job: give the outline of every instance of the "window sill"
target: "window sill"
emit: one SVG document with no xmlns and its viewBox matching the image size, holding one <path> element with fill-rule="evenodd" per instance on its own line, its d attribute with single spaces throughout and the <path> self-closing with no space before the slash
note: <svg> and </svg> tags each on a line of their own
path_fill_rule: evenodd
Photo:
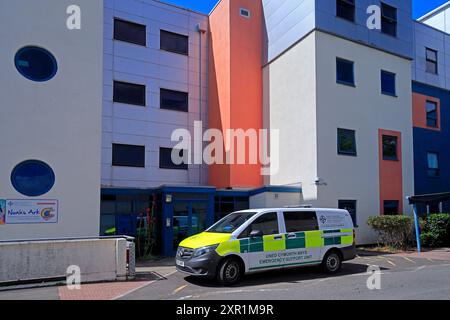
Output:
<svg viewBox="0 0 450 320">
<path fill-rule="evenodd" d="M 110 165 L 113 167 L 126 168 L 136 168 L 145 169 L 145 166 L 139 166 L 125 165 L 115 164 Z"/>
<path fill-rule="evenodd" d="M 140 107 L 144 107 L 144 108 L 148 106 L 145 104 L 136 104 L 124 102 L 116 101 L 113 100 L 113 103 L 127 105 L 127 106 Z"/>
<path fill-rule="evenodd" d="M 356 88 L 356 85 L 354 83 L 338 80 L 336 80 L 336 83 L 342 85 L 350 87 Z"/>
<path fill-rule="evenodd" d="M 159 169 L 170 170 L 188 171 L 188 168 L 184 168 L 170 167 L 166 166 L 168 167 L 160 166 Z"/>
<path fill-rule="evenodd" d="M 176 109 L 172 108 L 168 108 L 160 106 L 160 108 L 161 110 L 172 111 L 176 112 L 189 113 L 189 112 L 188 108 L 187 110 Z"/>
<path fill-rule="evenodd" d="M 338 155 L 342 156 L 357 157 L 357 153 L 351 153 L 339 152 L 338 150 Z"/>
<path fill-rule="evenodd" d="M 384 95 L 389 96 L 394 98 L 398 98 L 399 97 L 395 94 L 387 92 L 382 92 L 384 91 L 380 92 Z"/>
<path fill-rule="evenodd" d="M 384 158 L 383 156 L 383 160 L 386 161 L 400 162 L 399 161 L 399 159 L 397 158 Z"/>
<path fill-rule="evenodd" d="M 160 48 L 160 51 L 171 53 L 187 57 L 189 56 L 189 53 L 180 52 L 168 50 Z"/>
</svg>

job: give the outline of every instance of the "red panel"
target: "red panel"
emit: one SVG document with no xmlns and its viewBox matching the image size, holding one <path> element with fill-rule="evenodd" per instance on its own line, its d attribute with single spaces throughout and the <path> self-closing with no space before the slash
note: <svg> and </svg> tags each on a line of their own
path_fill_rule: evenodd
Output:
<svg viewBox="0 0 450 320">
<path fill-rule="evenodd" d="M 215 9 L 210 16 L 210 22 L 211 40 L 210 44 L 209 123 L 210 128 L 220 129 L 224 134 L 227 129 L 255 129 L 258 133 L 262 126 L 262 38 L 263 34 L 262 19 L 262 6 L 261 1 L 247 0 L 222 0 Z M 248 188 L 262 186 L 261 163 L 256 164 L 245 164 L 213 165 L 209 167 L 209 183 L 219 188 L 234 187 Z M 240 8 L 248 9 L 250 13 L 250 19 L 240 16 Z M 247 144 L 246 157 L 248 163 L 248 146 Z"/>
<path fill-rule="evenodd" d="M 413 93 L 413 126 L 416 127 L 422 128 L 439 131 L 441 130 L 440 125 L 440 99 L 416 93 Z M 426 120 L 426 102 L 428 101 L 433 102 L 437 104 L 438 122 L 438 127 L 436 128 L 428 127 Z"/>
<path fill-rule="evenodd" d="M 384 215 L 384 200 L 395 200 L 399 201 L 399 212 L 403 213 L 403 185 L 402 162 L 402 139 L 401 132 L 379 129 L 379 160 L 380 206 L 380 213 Z M 393 136 L 397 137 L 398 142 L 397 147 L 398 160 L 395 161 L 391 160 L 383 160 L 383 153 L 382 136 L 384 135 Z"/>
</svg>

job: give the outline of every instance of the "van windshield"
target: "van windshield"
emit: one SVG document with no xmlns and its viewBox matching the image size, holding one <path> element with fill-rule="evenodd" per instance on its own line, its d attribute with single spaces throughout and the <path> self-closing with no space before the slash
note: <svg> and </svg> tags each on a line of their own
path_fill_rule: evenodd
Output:
<svg viewBox="0 0 450 320">
<path fill-rule="evenodd" d="M 215 224 L 209 228 L 206 232 L 215 233 L 232 233 L 248 220 L 257 213 L 255 212 L 243 212 L 241 213 L 232 213 L 220 220 Z"/>
</svg>

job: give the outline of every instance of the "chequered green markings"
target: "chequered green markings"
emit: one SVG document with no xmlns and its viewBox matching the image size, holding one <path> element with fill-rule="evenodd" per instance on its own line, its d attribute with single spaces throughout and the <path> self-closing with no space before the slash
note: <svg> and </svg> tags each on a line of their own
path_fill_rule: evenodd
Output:
<svg viewBox="0 0 450 320">
<path fill-rule="evenodd" d="M 300 233 L 296 233 L 296 238 L 290 239 L 289 240 L 286 236 L 286 249 L 290 249 L 305 248 L 306 246 L 305 233 L 303 232 L 298 232 Z"/>
<path fill-rule="evenodd" d="M 260 252 L 264 251 L 262 238 L 248 238 L 244 239 L 240 239 L 240 252 L 243 253 Z"/>
<path fill-rule="evenodd" d="M 352 233 L 353 229 L 344 229 L 340 230 L 336 229 L 337 230 L 332 230 L 300 232 L 295 233 L 297 238 L 288 239 L 287 234 L 285 237 L 285 245 L 286 249 L 317 248 L 325 246 L 340 245 L 353 244 L 353 235 L 345 235 L 333 236 L 322 238 L 322 236 L 327 234 Z M 240 239 L 240 253 L 264 252 L 264 244 L 263 239 L 259 238 L 253 239 Z"/>
</svg>

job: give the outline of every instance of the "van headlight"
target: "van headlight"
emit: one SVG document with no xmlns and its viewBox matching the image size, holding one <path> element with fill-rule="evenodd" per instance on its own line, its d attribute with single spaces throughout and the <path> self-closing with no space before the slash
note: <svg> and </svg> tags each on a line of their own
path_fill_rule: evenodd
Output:
<svg viewBox="0 0 450 320">
<path fill-rule="evenodd" d="M 194 257 L 198 257 L 214 251 L 219 245 L 220 244 L 214 244 L 216 245 L 207 246 L 196 249 L 195 250 L 193 256 Z"/>
</svg>

